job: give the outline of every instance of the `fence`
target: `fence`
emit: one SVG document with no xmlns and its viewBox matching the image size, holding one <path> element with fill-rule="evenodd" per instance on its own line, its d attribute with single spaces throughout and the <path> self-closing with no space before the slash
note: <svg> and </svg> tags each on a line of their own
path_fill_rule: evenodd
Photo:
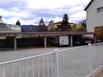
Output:
<svg viewBox="0 0 103 77">
<path fill-rule="evenodd" d="M 6 62 L 0 63 L 0 77 L 85 77 L 97 68 L 103 64 L 103 51 L 102 53 L 103 47 L 101 46 L 85 46 L 83 47 L 79 47 L 71 49 L 65 49 L 61 51 L 57 52 L 55 49 L 54 51 L 49 53 L 43 54 L 38 55 L 25 58 L 15 60 Z"/>
</svg>

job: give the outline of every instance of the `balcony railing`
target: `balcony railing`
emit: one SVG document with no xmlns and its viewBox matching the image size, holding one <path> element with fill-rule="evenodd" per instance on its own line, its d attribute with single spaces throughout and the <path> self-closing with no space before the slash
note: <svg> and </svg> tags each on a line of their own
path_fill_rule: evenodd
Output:
<svg viewBox="0 0 103 77">
<path fill-rule="evenodd" d="M 94 45 L 92 46 L 87 46 L 72 48 L 65 49 L 61 51 L 58 52 L 56 48 L 53 52 L 52 52 L 38 55 L 24 58 L 10 61 L 0 63 L 0 77 L 85 77 L 92 73 L 95 70 L 102 65 L 103 65 L 103 46 L 99 45 Z"/>
</svg>

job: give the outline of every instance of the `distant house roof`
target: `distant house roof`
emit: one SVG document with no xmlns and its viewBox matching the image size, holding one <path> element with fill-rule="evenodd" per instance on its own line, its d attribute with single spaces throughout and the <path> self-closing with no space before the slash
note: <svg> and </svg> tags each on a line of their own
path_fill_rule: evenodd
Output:
<svg viewBox="0 0 103 77">
<path fill-rule="evenodd" d="M 59 22 L 55 22 L 54 24 L 62 24 L 62 21 L 57 21 Z"/>
<path fill-rule="evenodd" d="M 92 3 L 94 0 L 91 0 L 84 10 L 86 11 Z"/>
</svg>

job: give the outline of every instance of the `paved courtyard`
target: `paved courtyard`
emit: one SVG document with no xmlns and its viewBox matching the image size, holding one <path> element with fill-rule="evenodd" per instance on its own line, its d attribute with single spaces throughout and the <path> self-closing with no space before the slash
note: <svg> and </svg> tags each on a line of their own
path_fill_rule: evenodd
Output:
<svg viewBox="0 0 103 77">
<path fill-rule="evenodd" d="M 3 62 L 13 60 L 22 58 L 36 55 L 45 53 L 50 52 L 57 50 L 58 51 L 66 49 L 71 49 L 68 47 L 64 47 L 66 48 L 39 48 L 25 49 L 14 51 L 12 50 L 8 51 L 10 50 L 6 51 L 0 51 L 0 63 Z"/>
</svg>

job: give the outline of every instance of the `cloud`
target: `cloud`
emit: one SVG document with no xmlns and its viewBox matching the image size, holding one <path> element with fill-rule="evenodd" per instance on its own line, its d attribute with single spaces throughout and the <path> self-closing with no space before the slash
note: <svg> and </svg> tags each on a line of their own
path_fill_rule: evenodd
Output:
<svg viewBox="0 0 103 77">
<path fill-rule="evenodd" d="M 9 11 L 2 9 L 0 9 L 0 15 L 5 16 L 18 17 L 24 17 L 22 16 L 27 17 L 28 15 L 28 13 L 21 11 L 22 12 L 18 11 L 19 12 L 15 11 Z"/>
<path fill-rule="evenodd" d="M 1 14 L 4 18 L 4 21 L 7 23 L 11 23 L 9 22 L 12 21 L 14 22 L 11 22 L 12 23 L 14 24 L 18 19 L 21 20 L 22 25 L 23 24 L 37 24 L 42 16 L 43 19 L 44 17 L 45 22 L 49 22 L 51 19 L 55 21 L 57 21 L 62 20 L 63 14 L 66 13 L 67 13 L 69 17 L 71 22 L 77 22 L 83 19 L 85 19 L 86 15 L 87 14 L 83 11 L 86 6 L 90 0 L 0 0 L 0 16 Z"/>
<path fill-rule="evenodd" d="M 26 0 L 0 0 L 0 7 L 2 7 L 4 9 L 9 9 L 15 7 L 20 8 L 18 9 L 22 8 L 21 9 L 25 7 L 26 5 L 27 7 L 27 3 Z"/>
<path fill-rule="evenodd" d="M 84 4 L 90 1 L 91 0 L 31 0 L 33 1 L 29 0 L 28 1 L 28 7 L 31 8 L 35 9 L 46 8 L 52 9 L 61 7 L 69 5 L 69 6 L 73 6 L 74 4 L 74 6 L 81 3 L 82 4 Z"/>
</svg>

